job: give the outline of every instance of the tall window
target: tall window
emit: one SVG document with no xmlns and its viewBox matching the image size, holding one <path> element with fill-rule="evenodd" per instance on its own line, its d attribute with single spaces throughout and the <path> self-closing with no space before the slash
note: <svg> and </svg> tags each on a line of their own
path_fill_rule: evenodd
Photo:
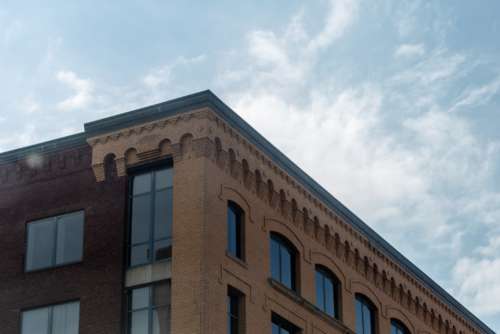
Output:
<svg viewBox="0 0 500 334">
<path fill-rule="evenodd" d="M 164 282 L 137 288 L 131 290 L 129 296 L 129 329 L 128 333 L 133 334 L 170 334 L 170 282 Z"/>
<path fill-rule="evenodd" d="M 243 315 L 244 299 L 244 295 L 239 291 L 231 287 L 228 287 L 227 304 L 227 308 L 228 334 L 242 334 L 244 327 L 243 322 L 244 320 Z"/>
<path fill-rule="evenodd" d="M 406 326 L 400 321 L 396 319 L 391 319 L 391 334 L 410 334 L 410 332 Z"/>
<path fill-rule="evenodd" d="M 83 210 L 73 213 L 52 217 L 31 222 L 27 224 L 27 254 L 25 264 L 26 271 L 48 268 L 81 261 L 83 252 L 83 238 L 84 216 Z"/>
<path fill-rule="evenodd" d="M 79 303 L 77 300 L 76 302 L 72 302 L 34 309 L 22 312 L 21 327 L 21 334 L 78 334 L 79 330 Z"/>
<path fill-rule="evenodd" d="M 172 168 L 163 168 L 157 170 L 135 175 L 132 182 L 131 197 L 130 238 L 130 266 L 135 266 L 148 263 L 171 257 L 172 218 L 173 204 L 173 185 Z"/>
<path fill-rule="evenodd" d="M 270 246 L 271 250 L 271 277 L 290 289 L 297 291 L 296 276 L 296 251 L 292 244 L 286 239 L 278 234 L 272 233 L 271 236 Z"/>
<path fill-rule="evenodd" d="M 272 316 L 272 334 L 296 334 L 300 333 L 300 329 L 299 328 L 283 318 L 273 313 Z"/>
<path fill-rule="evenodd" d="M 338 296 L 339 298 L 339 282 L 337 278 L 327 269 L 321 266 L 316 266 L 315 278 L 316 292 L 316 306 L 321 310 L 329 315 L 338 319 L 339 317 Z"/>
<path fill-rule="evenodd" d="M 372 302 L 366 297 L 357 293 L 355 298 L 356 324 L 356 334 L 375 334 L 375 308 Z"/>
<path fill-rule="evenodd" d="M 244 242 L 244 211 L 235 203 L 229 200 L 227 211 L 227 225 L 228 241 L 227 247 L 228 251 L 231 255 L 240 259 L 244 258 L 243 244 Z"/>
</svg>

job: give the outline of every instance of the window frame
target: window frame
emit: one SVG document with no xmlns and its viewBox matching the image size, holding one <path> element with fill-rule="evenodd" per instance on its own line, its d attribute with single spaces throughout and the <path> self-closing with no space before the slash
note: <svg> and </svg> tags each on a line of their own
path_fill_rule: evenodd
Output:
<svg viewBox="0 0 500 334">
<path fill-rule="evenodd" d="M 228 299 L 227 308 L 228 326 L 231 319 L 235 318 L 237 322 L 236 326 L 236 333 L 231 333 L 228 327 L 226 332 L 229 334 L 245 334 L 245 294 L 239 290 L 231 286 L 228 286 L 227 291 L 227 297 Z M 231 310 L 232 302 L 236 302 L 237 314 L 234 318 Z"/>
<path fill-rule="evenodd" d="M 290 334 L 298 334 L 302 333 L 302 329 L 278 314 L 272 311 L 271 316 L 271 334 L 272 332 L 272 325 L 278 325 L 280 334 L 283 329 L 287 331 Z"/>
<path fill-rule="evenodd" d="M 227 200 L 227 220 L 226 224 L 227 238 L 226 250 L 229 255 L 241 261 L 245 262 L 245 212 L 238 203 L 232 200 Z M 234 254 L 231 250 L 230 243 L 231 238 L 229 226 L 229 217 L 230 209 L 235 216 L 236 220 L 235 233 L 235 237 L 236 249 Z"/>
<path fill-rule="evenodd" d="M 173 250 L 173 235 L 172 231 L 173 221 L 173 211 L 172 214 L 172 220 L 171 233 L 170 237 L 155 239 L 155 223 L 154 219 L 155 211 L 155 202 L 157 190 L 155 188 L 155 173 L 161 170 L 168 169 L 172 169 L 172 183 L 171 187 L 163 188 L 159 190 L 172 189 L 172 211 L 173 209 L 174 185 L 173 186 L 174 172 L 173 157 L 169 157 L 153 162 L 149 162 L 135 165 L 127 169 L 128 178 L 127 195 L 127 223 L 126 248 L 127 246 L 126 268 L 129 269 L 171 260 L 172 254 L 168 257 L 160 260 L 155 260 L 154 253 L 154 249 L 155 243 L 167 240 L 170 240 L 170 249 Z M 134 191 L 133 183 L 136 176 L 143 175 L 148 173 L 152 174 L 149 194 L 151 194 L 150 203 L 150 215 L 149 238 L 147 242 L 132 243 L 132 226 Z M 147 262 L 131 265 L 132 247 L 142 245 L 149 245 L 149 258 Z"/>
<path fill-rule="evenodd" d="M 149 334 L 153 334 L 153 311 L 156 309 L 165 307 L 168 308 L 170 324 L 168 325 L 171 333 L 171 327 L 172 293 L 172 283 L 171 279 L 165 279 L 167 280 L 162 280 L 138 285 L 126 288 L 126 308 L 125 306 L 126 317 L 125 334 L 131 334 L 132 314 L 135 311 L 141 311 L 148 310 L 148 326 Z M 148 305 L 149 306 L 133 310 L 132 307 L 132 293 L 134 289 L 149 288 L 148 301 Z M 167 304 L 162 304 L 157 306 L 153 306 L 154 294 L 153 287 L 159 285 L 163 284 L 168 284 L 170 291 L 170 299 Z"/>
<path fill-rule="evenodd" d="M 356 293 L 355 296 L 355 304 L 356 303 L 360 303 L 368 309 L 371 313 L 371 319 L 370 323 L 371 327 L 371 333 L 369 334 L 378 334 L 377 326 L 378 320 L 377 321 L 378 314 L 377 309 L 373 302 L 366 296 L 360 293 Z M 364 322 L 364 312 L 362 313 L 363 333 L 357 333 L 355 328 L 355 330 L 356 334 L 365 334 Z M 356 308 L 357 310 L 356 304 L 355 305 L 355 324 L 357 324 L 357 319 Z"/>
<path fill-rule="evenodd" d="M 52 334 L 52 329 L 51 325 L 53 324 L 53 309 L 58 306 L 66 304 L 78 303 L 79 307 L 78 318 L 78 333 L 80 333 L 80 329 L 81 301 L 80 299 L 72 299 L 68 300 L 50 304 L 46 304 L 39 306 L 30 307 L 21 309 L 19 315 L 19 324 L 20 334 L 23 334 L 23 316 L 24 312 L 34 311 L 35 310 L 49 308 L 49 315 L 47 333 Z"/>
<path fill-rule="evenodd" d="M 269 251 L 270 273 L 271 279 L 277 282 L 286 288 L 298 294 L 299 294 L 299 260 L 300 254 L 295 246 L 284 236 L 276 232 L 271 232 L 269 239 Z M 287 250 L 291 258 L 290 269 L 291 270 L 290 277 L 291 282 L 290 287 L 283 283 L 282 266 L 282 250 L 283 248 Z M 274 240 L 279 246 L 279 279 L 273 278 L 272 248 L 272 244 Z"/>
<path fill-rule="evenodd" d="M 389 333 L 393 334 L 393 328 L 397 329 L 395 334 L 401 333 L 402 334 L 411 334 L 411 332 L 405 324 L 400 320 L 396 318 L 391 318 L 390 320 L 391 328 L 391 332 Z"/>
<path fill-rule="evenodd" d="M 341 319 L 340 309 L 341 301 L 341 284 L 338 278 L 331 270 L 324 266 L 316 263 L 315 268 L 315 289 L 316 295 L 315 306 L 322 312 L 329 316 L 339 320 Z M 321 308 L 317 299 L 318 292 L 318 288 L 316 280 L 316 275 L 322 275 L 322 281 L 323 285 L 322 287 L 323 303 L 326 303 L 325 284 L 325 280 L 328 279 L 332 282 L 333 290 L 333 315 L 327 313 L 326 309 Z"/>
<path fill-rule="evenodd" d="M 86 212 L 84 208 L 70 211 L 34 219 L 26 222 L 25 225 L 25 234 L 24 261 L 23 268 L 25 273 L 29 273 L 53 269 L 71 265 L 81 263 L 83 262 L 85 255 L 85 238 L 86 216 Z M 29 229 L 31 224 L 41 223 L 47 220 L 53 220 L 52 224 L 55 224 L 54 243 L 52 246 L 52 258 L 53 256 L 52 264 L 33 269 L 28 269 L 29 245 Z M 82 236 L 81 234 L 82 244 L 80 259 L 57 263 L 57 250 L 58 246 L 59 220 L 61 217 L 79 214 L 80 212 L 82 215 Z"/>
</svg>

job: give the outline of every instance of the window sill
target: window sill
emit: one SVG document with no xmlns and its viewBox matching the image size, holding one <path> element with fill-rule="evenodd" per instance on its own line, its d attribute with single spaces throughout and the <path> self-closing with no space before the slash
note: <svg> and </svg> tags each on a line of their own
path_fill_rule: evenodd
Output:
<svg viewBox="0 0 500 334">
<path fill-rule="evenodd" d="M 37 273 L 42 272 L 53 270 L 56 270 L 62 268 L 79 265 L 83 263 L 83 260 L 76 260 L 78 261 L 69 262 L 56 265 L 52 266 L 45 267 L 34 269 L 29 270 L 25 268 L 24 271 L 25 274 Z"/>
<path fill-rule="evenodd" d="M 285 295 L 289 298 L 293 300 L 304 307 L 312 313 L 320 317 L 334 327 L 342 331 L 342 333 L 350 334 L 354 334 L 356 333 L 349 328 L 340 320 L 332 317 L 319 309 L 314 305 L 301 296 L 296 292 L 290 289 L 272 278 L 268 279 L 270 285 L 276 290 Z"/>
<path fill-rule="evenodd" d="M 239 265 L 246 269 L 248 269 L 248 267 L 247 263 L 243 260 L 236 257 L 227 251 L 226 252 L 226 256 Z"/>
</svg>

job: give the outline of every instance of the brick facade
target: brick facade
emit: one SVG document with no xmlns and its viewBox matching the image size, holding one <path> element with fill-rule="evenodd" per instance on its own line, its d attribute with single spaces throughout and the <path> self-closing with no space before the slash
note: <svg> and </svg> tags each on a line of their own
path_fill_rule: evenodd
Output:
<svg viewBox="0 0 500 334">
<path fill-rule="evenodd" d="M 172 301 L 172 334 L 226 334 L 227 286 L 234 287 L 245 294 L 245 312 L 246 334 L 271 333 L 271 312 L 276 313 L 301 328 L 304 334 L 353 333 L 355 328 L 354 295 L 361 292 L 377 306 L 376 333 L 389 333 L 391 318 L 400 320 L 413 333 L 490 333 L 446 300 L 428 283 L 415 276 L 406 266 L 354 226 L 344 215 L 310 191 L 305 181 L 290 173 L 237 128 L 221 117 L 216 106 L 202 107 L 196 105 L 174 114 L 88 134 L 81 146 L 42 155 L 42 165 L 36 168 L 27 166 L 28 156 L 0 165 L 0 237 L 3 253 L 0 269 L 0 320 L 3 334 L 19 333 L 20 310 L 72 299 L 81 299 L 80 333 L 122 333 L 124 320 L 124 289 L 127 213 L 127 168 L 167 157 L 174 157 L 174 200 L 173 253 L 171 263 Z M 31 220 L 76 209 L 85 209 L 85 243 L 83 263 L 24 274 L 25 224 Z M 269 234 L 276 231 L 292 242 L 299 252 L 299 292 L 293 293 L 269 279 Z M 314 268 L 317 264 L 328 267 L 340 280 L 340 321 L 327 316 L 315 308 Z M 245 212 L 245 262 L 226 254 L 226 214 L 228 200 L 235 201 Z M 106 170 L 110 160 L 115 164 Z"/>
</svg>

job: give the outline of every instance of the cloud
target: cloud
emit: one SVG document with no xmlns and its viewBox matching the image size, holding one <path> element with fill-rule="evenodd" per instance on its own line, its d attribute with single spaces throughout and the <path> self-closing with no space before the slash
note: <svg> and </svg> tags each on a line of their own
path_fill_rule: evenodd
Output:
<svg viewBox="0 0 500 334">
<path fill-rule="evenodd" d="M 454 111 L 461 108 L 473 106 L 478 106 L 487 104 L 500 90 L 500 76 L 499 76 L 487 84 L 481 86 L 467 89 L 466 91 L 462 93 L 458 100 L 452 108 L 451 111 Z"/>
<path fill-rule="evenodd" d="M 413 57 L 422 56 L 425 54 L 425 48 L 423 44 L 403 44 L 398 46 L 393 55 L 397 58 Z"/>
<path fill-rule="evenodd" d="M 500 305 L 498 302 L 500 299 L 500 281 L 497 274 L 500 273 L 500 257 L 489 259 L 475 259 L 467 257 L 458 261 L 454 267 L 452 275 L 455 286 L 454 290 L 458 293 L 458 298 L 462 300 L 476 312 L 483 315 L 493 315 L 500 312 Z"/>
<path fill-rule="evenodd" d="M 57 108 L 62 111 L 70 111 L 87 107 L 94 99 L 93 93 L 94 85 L 92 81 L 88 79 L 83 79 L 78 77 L 74 72 L 70 71 L 59 71 L 56 76 L 57 80 L 64 84 L 74 91 L 74 95 L 62 101 L 57 104 Z"/>
<path fill-rule="evenodd" d="M 163 85 L 171 84 L 172 73 L 176 68 L 198 64 L 202 62 L 207 58 L 204 54 L 189 58 L 183 57 L 179 57 L 172 62 L 157 69 L 153 70 L 148 73 L 143 77 L 142 81 L 147 88 L 151 89 L 155 89 Z"/>
</svg>

